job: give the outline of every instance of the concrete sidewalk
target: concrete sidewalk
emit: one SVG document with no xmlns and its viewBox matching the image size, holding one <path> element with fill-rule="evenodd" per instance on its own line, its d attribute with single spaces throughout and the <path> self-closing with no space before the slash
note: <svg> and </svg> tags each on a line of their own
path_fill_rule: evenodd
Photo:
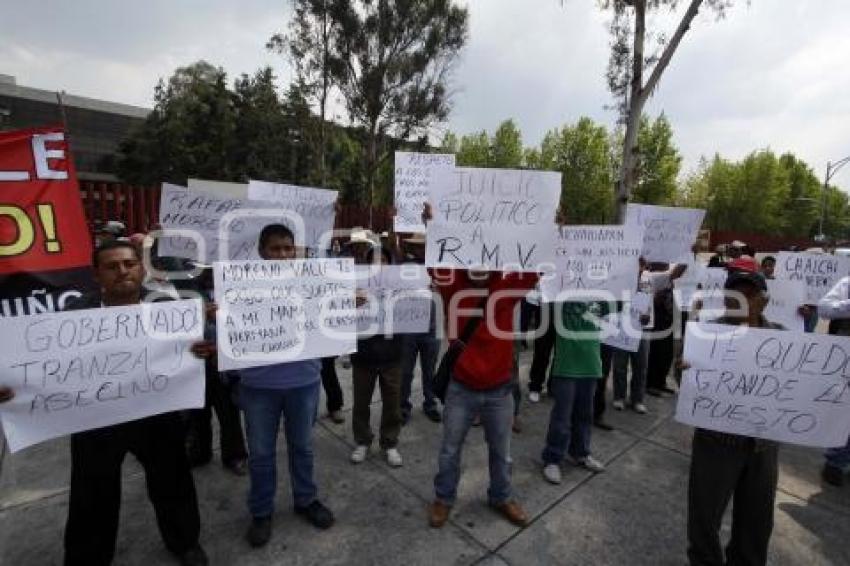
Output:
<svg viewBox="0 0 850 566">
<path fill-rule="evenodd" d="M 320 533 L 292 513 L 283 438 L 280 443 L 278 508 L 271 542 L 264 549 L 252 550 L 242 537 L 250 519 L 244 503 L 248 480 L 227 474 L 218 461 L 194 471 L 202 515 L 202 543 L 214 564 L 327 564 L 439 564 L 534 565 L 538 564 L 649 565 L 685 564 L 685 522 L 690 430 L 672 421 L 675 400 L 648 398 L 649 415 L 611 411 L 607 414 L 617 430 L 607 433 L 594 428 L 593 453 L 608 465 L 607 472 L 595 476 L 576 468 L 567 469 L 562 486 L 548 485 L 540 475 L 540 454 L 551 405 L 548 399 L 537 405 L 523 404 L 524 432 L 513 437 L 514 491 L 533 519 L 525 529 L 515 528 L 486 507 L 487 457 L 481 429 L 472 429 L 467 441 L 459 499 L 448 525 L 440 531 L 427 527 L 425 507 L 433 495 L 432 485 L 441 430 L 417 410 L 402 434 L 400 448 L 406 462 L 402 469 L 389 469 L 376 450 L 369 461 L 355 468 L 347 460 L 353 445 L 349 422 L 337 426 L 322 418 L 315 432 L 316 467 L 321 496 L 338 517 L 335 527 Z M 0 564 L 11 566 L 61 564 L 63 532 L 68 500 L 69 452 L 67 441 L 60 439 L 5 458 L 0 484 Z M 850 487 L 839 489 L 823 485 L 818 477 L 822 459 L 819 451 L 786 446 L 781 449 L 781 470 L 770 564 L 850 565 Z M 149 566 L 175 563 L 162 545 L 146 495 L 143 475 L 131 456 L 125 462 L 125 479 L 116 564 Z M 351 400 L 349 371 L 339 370 L 349 410 Z M 521 375 L 527 376 L 529 355 L 523 354 Z M 377 426 L 381 403 L 375 402 L 372 421 Z M 729 535 L 728 516 L 723 535 Z"/>
</svg>

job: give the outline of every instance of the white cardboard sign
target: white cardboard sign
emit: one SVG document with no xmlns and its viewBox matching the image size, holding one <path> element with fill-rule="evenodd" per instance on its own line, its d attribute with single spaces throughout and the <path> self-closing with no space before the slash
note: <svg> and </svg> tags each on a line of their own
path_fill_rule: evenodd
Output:
<svg viewBox="0 0 850 566">
<path fill-rule="evenodd" d="M 638 285 L 639 259 L 642 246 L 642 229 L 632 225 L 556 226 L 555 270 L 541 277 L 540 286 L 544 301 L 551 302 L 566 294 L 575 298 L 582 290 L 610 292 L 618 300 L 625 294 L 634 292 Z"/>
<path fill-rule="evenodd" d="M 805 327 L 805 321 L 798 309 L 807 302 L 807 290 L 805 284 L 801 281 L 780 280 L 772 279 L 767 281 L 768 290 L 770 298 L 769 303 L 764 312 L 765 318 L 771 322 L 781 324 L 788 330 L 803 332 Z"/>
<path fill-rule="evenodd" d="M 705 210 L 637 204 L 628 204 L 625 223 L 644 227 L 644 247 L 642 255 L 648 262 L 687 263 L 692 256 L 692 250 L 705 215 Z"/>
<path fill-rule="evenodd" d="M 331 191 L 289 186 L 274 185 L 272 193 L 283 194 L 287 186 L 291 197 L 286 203 L 248 199 L 249 185 L 189 179 L 189 189 L 173 185 L 162 184 L 160 218 L 163 230 L 176 234 L 160 238 L 160 254 L 197 260 L 208 263 L 219 260 L 259 259 L 257 247 L 259 235 L 265 225 L 278 223 L 285 225 L 294 232 L 296 245 L 308 247 L 312 253 L 319 251 L 324 234 L 333 227 L 334 217 L 333 203 L 327 204 L 328 199 L 336 195 Z M 192 237 L 186 237 L 185 230 L 194 233 Z"/>
<path fill-rule="evenodd" d="M 357 265 L 357 283 L 358 293 L 363 293 L 368 301 L 357 310 L 358 318 L 358 333 L 361 337 L 375 335 L 388 335 L 427 332 L 429 328 L 433 298 L 430 289 L 430 277 L 425 267 L 417 264 L 376 266 L 372 265 Z"/>
<path fill-rule="evenodd" d="M 422 233 L 426 231 L 422 219 L 424 205 L 428 200 L 432 187 L 452 184 L 454 180 L 455 154 L 432 154 L 413 152 L 395 152 L 394 190 L 396 214 L 394 220 L 394 228 L 396 232 L 409 232 Z"/>
<path fill-rule="evenodd" d="M 426 265 L 430 267 L 448 267 L 497 271 L 537 272 L 542 266 L 554 266 L 554 233 L 552 229 L 561 191 L 561 174 L 557 172 L 470 168 L 455 168 L 455 180 L 449 185 L 436 185 L 431 187 L 430 201 L 433 217 L 427 228 Z"/>
<path fill-rule="evenodd" d="M 356 348 L 355 277 L 353 259 L 301 259 L 277 261 L 241 261 L 215 262 L 213 269 L 217 314 L 218 370 L 241 369 L 350 353 Z"/>
<path fill-rule="evenodd" d="M 684 359 L 691 367 L 683 373 L 675 419 L 685 424 L 722 432 L 809 446 L 822 447 L 844 446 L 850 431 L 850 343 L 843 337 L 693 322 L 687 324 Z"/>
<path fill-rule="evenodd" d="M 814 305 L 843 277 L 850 275 L 850 257 L 804 252 L 780 252 L 777 256 L 777 261 L 774 275 L 777 280 L 803 281 L 807 289 L 807 295 L 806 304 Z"/>
<path fill-rule="evenodd" d="M 113 425 L 171 411 L 203 407 L 205 390 L 204 363 L 189 352 L 191 344 L 202 339 L 204 322 L 201 301 L 195 299 L 41 314 L 29 316 L 0 318 L 0 383 L 16 391 L 13 400 L 0 405 L 3 427 L 12 452 L 43 441 L 77 432 Z"/>
</svg>

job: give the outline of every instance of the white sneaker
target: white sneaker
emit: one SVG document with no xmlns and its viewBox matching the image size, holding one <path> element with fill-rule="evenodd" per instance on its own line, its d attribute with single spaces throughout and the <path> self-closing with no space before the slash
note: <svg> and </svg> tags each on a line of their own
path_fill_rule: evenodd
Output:
<svg viewBox="0 0 850 566">
<path fill-rule="evenodd" d="M 544 478 L 549 482 L 553 484 L 557 485 L 562 483 L 562 473 L 560 467 L 556 464 L 548 464 L 543 467 L 542 473 Z"/>
<path fill-rule="evenodd" d="M 625 405 L 623 400 L 617 399 L 612 402 L 612 406 L 617 410 L 620 411 L 624 410 Z"/>
<path fill-rule="evenodd" d="M 605 465 L 595 459 L 590 455 L 578 461 L 578 464 L 592 472 L 597 473 L 603 472 L 605 469 Z"/>
<path fill-rule="evenodd" d="M 541 401 L 541 397 L 540 393 L 535 391 L 530 391 L 528 397 L 529 402 L 534 403 L 538 403 Z"/>
<path fill-rule="evenodd" d="M 386 450 L 386 459 L 389 466 L 394 467 L 401 467 L 403 464 L 403 460 L 401 455 L 396 448 L 391 448 Z"/>
<path fill-rule="evenodd" d="M 351 452 L 350 461 L 354 464 L 358 464 L 364 462 L 366 458 L 368 453 L 369 447 L 365 445 L 357 445 L 355 449 Z"/>
<path fill-rule="evenodd" d="M 636 412 L 640 414 L 646 414 L 647 412 L 647 407 L 642 403 L 635 403 L 633 407 L 635 411 Z"/>
</svg>

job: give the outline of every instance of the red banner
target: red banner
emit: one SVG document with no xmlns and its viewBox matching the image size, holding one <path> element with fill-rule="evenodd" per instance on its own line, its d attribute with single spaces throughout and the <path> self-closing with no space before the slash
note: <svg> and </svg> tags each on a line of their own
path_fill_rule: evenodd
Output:
<svg viewBox="0 0 850 566">
<path fill-rule="evenodd" d="M 86 266 L 90 264 L 91 244 L 80 196 L 75 171 L 63 129 L 59 126 L 0 133 L 0 275 L 14 273 L 51 271 Z"/>
<path fill-rule="evenodd" d="M 63 129 L 59 126 L 0 133 L 0 316 L 13 316 L 61 310 L 70 299 L 89 289 L 92 285 L 90 269 L 91 244 L 73 164 Z"/>
</svg>

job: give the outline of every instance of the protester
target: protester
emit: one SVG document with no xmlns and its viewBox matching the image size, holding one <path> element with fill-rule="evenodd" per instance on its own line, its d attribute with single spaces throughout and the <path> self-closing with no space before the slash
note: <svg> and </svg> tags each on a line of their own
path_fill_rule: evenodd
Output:
<svg viewBox="0 0 850 566">
<path fill-rule="evenodd" d="M 195 488 L 184 446 L 184 428 L 178 412 L 170 412 L 128 422 L 77 433 L 71 435 L 71 476 L 68 517 L 65 534 L 65 564 L 69 566 L 79 565 L 110 564 L 114 557 L 121 499 L 122 463 L 127 452 L 134 454 L 144 469 L 149 497 L 156 512 L 157 523 L 166 548 L 185 565 L 204 565 L 209 561 L 199 543 L 200 520 Z M 133 305 L 144 300 L 142 285 L 144 273 L 137 249 L 128 242 L 111 240 L 101 244 L 93 253 L 92 261 L 95 280 L 101 289 L 99 295 L 84 296 L 67 306 L 68 310 Z M 202 344 L 196 344 L 192 351 L 203 357 L 205 351 Z"/>
<path fill-rule="evenodd" d="M 819 316 L 829 320 L 829 334 L 844 336 L 850 336 L 850 277 L 844 277 L 836 283 L 830 291 L 819 300 L 818 309 Z M 825 453 L 825 463 L 822 469 L 822 479 L 832 485 L 839 487 L 844 485 L 846 475 L 850 467 L 850 437 L 844 447 L 835 447 L 827 449 Z"/>
<path fill-rule="evenodd" d="M 327 415 L 330 420 L 336 424 L 341 424 L 346 421 L 342 413 L 344 401 L 343 393 L 336 370 L 336 357 L 325 357 L 321 359 L 321 381 L 326 397 L 326 403 Z"/>
<path fill-rule="evenodd" d="M 766 279 L 771 280 L 775 278 L 774 275 L 776 263 L 776 257 L 768 255 L 764 257 L 761 261 L 760 271 Z"/>
<path fill-rule="evenodd" d="M 561 466 L 566 457 L 576 466 L 581 466 L 595 473 L 604 471 L 604 465 L 591 456 L 590 446 L 593 412 L 593 400 L 595 387 L 602 374 L 600 351 L 599 327 L 594 320 L 605 316 L 609 310 L 605 304 L 596 302 L 565 302 L 556 306 L 560 308 L 560 316 L 556 317 L 554 325 L 556 329 L 549 392 L 555 401 L 551 411 L 545 447 L 542 454 L 544 478 L 551 483 L 560 484 L 562 480 Z"/>
<path fill-rule="evenodd" d="M 213 355 L 208 356 L 205 361 L 206 378 L 205 399 L 204 408 L 190 411 L 190 418 L 188 440 L 188 457 L 192 467 L 205 465 L 211 461 L 213 440 L 212 417 L 214 411 L 218 420 L 220 431 L 219 438 L 221 462 L 226 469 L 239 477 L 247 474 L 247 452 L 239 409 L 233 399 L 235 378 L 233 372 L 219 372 L 214 348 L 209 348 Z M 203 338 L 213 343 L 216 339 L 215 313 L 216 309 L 213 294 L 213 279 L 211 266 L 198 264 L 202 273 L 194 280 L 196 292 L 203 298 L 207 315 Z"/>
<path fill-rule="evenodd" d="M 607 409 L 606 402 L 606 396 L 608 377 L 611 372 L 612 362 L 616 349 L 605 344 L 600 344 L 600 356 L 602 376 L 595 388 L 593 400 L 593 425 L 602 430 L 609 431 L 613 430 L 613 426 L 605 420 L 604 415 Z"/>
<path fill-rule="evenodd" d="M 777 482 L 777 465 L 778 447 L 775 442 L 698 428 L 694 431 L 688 495 L 688 556 L 692 566 L 733 564 L 766 565 L 768 545 L 773 525 L 774 504 Z M 764 277 L 755 270 L 731 270 L 725 284 L 725 290 L 742 294 L 746 301 L 746 314 L 733 316 L 733 310 L 740 310 L 738 301 L 728 295 L 726 299 L 726 314 L 715 322 L 722 324 L 778 329 L 783 328 L 766 320 L 762 314 L 768 303 L 767 287 Z M 733 502 L 732 533 L 724 557 L 720 540 L 720 529 L 725 510 L 731 498 Z"/>
<path fill-rule="evenodd" d="M 402 341 L 400 333 L 391 336 L 377 335 L 358 339 L 357 352 L 351 355 L 354 405 L 352 415 L 352 429 L 356 445 L 350 457 L 351 462 L 355 464 L 361 463 L 365 460 L 374 437 L 370 422 L 370 408 L 376 384 L 380 387 L 382 401 L 379 444 L 385 455 L 388 464 L 393 467 L 403 466 L 403 459 L 397 448 L 402 421 L 401 408 L 401 347 Z M 364 258 L 366 264 L 376 266 L 392 264 L 392 254 L 386 247 L 376 247 L 367 252 Z"/>
<path fill-rule="evenodd" d="M 547 378 L 554 343 L 555 331 L 553 323 L 555 303 L 545 302 L 541 299 L 539 324 L 543 327 L 542 333 L 539 329 L 533 343 L 533 355 L 529 373 L 529 393 L 528 398 L 531 403 L 540 403 L 543 385 Z"/>
<path fill-rule="evenodd" d="M 641 272 L 639 290 L 653 294 L 653 317 L 652 336 L 649 342 L 649 351 L 647 363 L 647 373 L 646 392 L 654 396 L 659 396 L 663 393 L 676 393 L 667 384 L 667 379 L 675 353 L 675 339 L 673 330 L 675 323 L 675 307 L 673 293 L 673 281 L 679 278 L 687 268 L 687 264 L 679 264 L 672 267 L 665 263 L 649 264 L 648 269 Z"/>
<path fill-rule="evenodd" d="M 318 408 L 321 360 L 311 359 L 240 370 L 239 403 L 244 413 L 248 440 L 250 488 L 248 498 L 248 507 L 253 519 L 245 536 L 252 547 L 264 546 L 271 537 L 272 519 L 277 481 L 277 438 L 282 416 L 287 446 L 290 481 L 296 513 L 302 516 L 317 528 L 326 529 L 333 525 L 334 517 L 330 510 L 318 500 L 314 476 L 314 459 L 312 435 Z M 296 249 L 292 232 L 282 224 L 272 224 L 264 227 L 260 234 L 258 248 L 260 257 L 265 260 L 286 260 L 296 258 Z"/>
<path fill-rule="evenodd" d="M 433 383 L 435 367 L 440 346 L 440 342 L 436 334 L 437 317 L 436 308 L 436 303 L 432 301 L 429 326 L 426 332 L 405 334 L 402 338 L 402 417 L 404 425 L 409 421 L 412 409 L 410 399 L 415 368 L 418 356 L 421 371 L 422 389 L 424 398 L 422 408 L 423 412 L 432 422 L 439 423 L 442 419 L 433 390 Z M 403 262 L 425 265 L 425 237 L 419 234 L 403 240 L 404 252 Z"/>
<path fill-rule="evenodd" d="M 516 525 L 526 525 L 529 517 L 512 495 L 510 446 L 512 421 L 515 406 L 514 340 L 494 336 L 493 331 L 515 334 L 515 308 L 527 291 L 534 287 L 538 280 L 537 274 L 483 272 L 458 269 L 432 269 L 431 274 L 436 288 L 442 297 L 449 340 L 455 340 L 467 325 L 472 309 L 493 314 L 477 325 L 455 363 L 446 395 L 443 416 L 443 436 L 438 461 L 439 469 L 434 481 L 436 498 L 429 507 L 429 522 L 432 527 L 441 528 L 446 522 L 456 498 L 463 444 L 475 417 L 479 414 L 489 452 L 490 486 L 488 490 L 489 505 Z M 432 214 L 427 204 L 422 219 L 427 222 Z"/>
<path fill-rule="evenodd" d="M 628 405 L 632 407 L 638 414 L 644 414 L 648 411 L 644 402 L 650 346 L 650 342 L 646 332 L 642 331 L 637 351 L 632 352 L 618 349 L 614 349 L 613 362 L 614 398 L 612 405 L 615 409 L 621 411 L 625 409 L 627 405 L 626 401 L 627 385 L 629 365 L 631 365 L 631 382 L 629 390 L 630 397 Z M 641 256 L 639 263 L 638 288 L 642 286 L 647 290 L 651 290 L 654 284 L 651 279 L 654 275 L 650 274 L 644 275 L 648 266 Z M 650 314 L 640 314 L 639 321 L 643 328 L 650 324 Z"/>
</svg>

